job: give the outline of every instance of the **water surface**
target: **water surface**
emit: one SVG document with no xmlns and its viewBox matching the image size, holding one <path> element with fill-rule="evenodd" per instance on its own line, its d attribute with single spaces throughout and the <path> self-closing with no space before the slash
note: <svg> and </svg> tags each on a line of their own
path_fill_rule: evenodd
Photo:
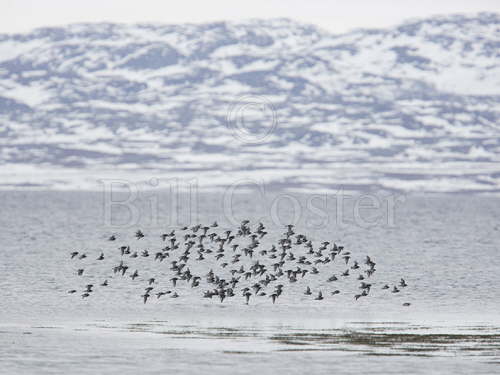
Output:
<svg viewBox="0 0 500 375">
<path fill-rule="evenodd" d="M 182 223 L 209 223 L 217 219 L 222 229 L 233 228 L 222 194 L 204 193 L 198 196 L 197 210 L 190 210 L 184 198 L 179 199 L 177 211 L 166 194 L 158 197 L 157 210 L 153 210 L 148 196 L 137 202 L 137 222 L 129 220 L 124 206 L 113 211 L 113 227 L 106 219 L 103 197 L 100 193 L 0 192 L 1 255 L 0 272 L 0 357 L 2 373 L 132 373 L 172 371 L 197 374 L 203 371 L 235 373 L 287 371 L 291 373 L 434 373 L 495 373 L 500 363 L 500 290 L 500 262 L 497 253 L 500 243 L 500 202 L 499 198 L 470 196 L 431 196 L 407 197 L 397 205 L 393 221 L 386 210 L 375 226 L 361 226 L 348 202 L 340 222 L 337 202 L 330 201 L 323 207 L 329 220 L 326 224 L 307 207 L 308 195 L 294 195 L 303 207 L 296 230 L 308 234 L 316 244 L 326 240 L 343 244 L 359 261 L 369 254 L 377 263 L 377 271 L 371 280 L 375 285 L 369 297 L 353 300 L 358 284 L 352 280 L 341 280 L 335 287 L 343 292 L 334 298 L 326 294 L 334 287 L 325 281 L 328 272 L 337 273 L 345 268 L 340 264 L 328 266 L 316 277 L 304 278 L 286 289 L 274 306 L 268 298 L 252 299 L 248 307 L 240 297 L 223 302 L 201 298 L 203 288 L 178 287 L 179 299 L 153 299 L 144 305 L 140 296 L 145 280 L 153 275 L 159 279 L 158 289 L 170 287 L 168 265 L 141 258 L 130 260 L 142 272 L 136 283 L 113 275 L 112 267 L 120 258 L 117 247 L 122 242 L 152 250 L 161 245 L 159 234 Z M 266 241 L 270 244 L 282 234 L 284 224 L 294 217 L 284 199 L 275 218 L 270 208 L 276 193 L 263 200 L 258 194 L 233 196 L 232 211 L 235 219 L 262 220 L 270 233 Z M 104 278 L 109 278 L 109 288 L 98 288 L 88 300 L 66 293 L 70 289 L 81 289 L 87 283 L 99 284 Z M 81 262 L 86 270 L 83 279 L 74 273 L 81 264 L 68 259 L 73 249 L 86 252 L 89 256 Z M 377 286 L 396 283 L 402 276 L 410 285 L 398 294 L 385 293 Z M 325 300 L 316 302 L 302 293 L 306 286 L 325 292 Z M 192 267 L 195 274 L 204 274 L 212 264 L 208 261 Z M 139 227 L 148 235 L 140 245 L 132 236 Z M 105 240 L 111 232 L 118 236 L 116 244 Z M 101 250 L 107 255 L 103 262 L 95 261 Z"/>
</svg>

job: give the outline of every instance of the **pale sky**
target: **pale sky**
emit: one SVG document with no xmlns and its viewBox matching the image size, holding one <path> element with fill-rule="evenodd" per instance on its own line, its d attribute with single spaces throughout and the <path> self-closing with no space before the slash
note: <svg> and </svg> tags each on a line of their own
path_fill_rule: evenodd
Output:
<svg viewBox="0 0 500 375">
<path fill-rule="evenodd" d="M 0 0 L 0 33 L 25 32 L 37 27 L 63 25 L 76 22 L 123 22 L 127 23 L 144 22 L 166 23 L 205 22 L 225 20 L 242 20 L 250 18 L 266 18 L 285 17 L 316 25 L 336 33 L 341 33 L 357 28 L 378 28 L 396 25 L 408 19 L 425 17 L 438 14 L 469 13 L 484 11 L 500 13 L 500 0 L 323 0 L 203 0 L 88 0 L 80 1 L 60 0 Z"/>
</svg>

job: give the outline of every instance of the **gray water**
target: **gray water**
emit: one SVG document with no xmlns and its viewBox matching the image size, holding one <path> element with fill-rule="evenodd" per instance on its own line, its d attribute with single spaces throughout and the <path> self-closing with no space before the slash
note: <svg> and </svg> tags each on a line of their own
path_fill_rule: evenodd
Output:
<svg viewBox="0 0 500 375">
<path fill-rule="evenodd" d="M 353 205 L 360 197 L 353 195 L 340 215 L 338 199 L 315 200 L 321 212 L 310 210 L 308 194 L 278 193 L 234 195 L 230 206 L 222 193 L 201 193 L 195 197 L 180 196 L 175 205 L 168 194 L 145 196 L 133 203 L 137 215 L 130 220 L 127 207 L 115 207 L 110 222 L 106 215 L 106 198 L 100 193 L 54 192 L 0 192 L 0 373 L 201 373 L 205 371 L 234 374 L 254 372 L 269 374 L 285 371 L 292 373 L 430 373 L 485 374 L 498 373 L 500 361 L 500 262 L 498 254 L 500 242 L 500 198 L 465 196 L 407 196 L 396 205 L 393 213 L 386 209 L 366 210 L 362 218 L 356 216 Z M 169 259 L 160 264 L 149 258 L 125 259 L 132 267 L 141 270 L 138 280 L 113 275 L 112 268 L 121 258 L 117 247 L 127 243 L 140 252 L 146 248 L 151 252 L 163 246 L 159 234 L 184 224 L 220 222 L 220 231 L 234 228 L 231 220 L 251 219 L 254 226 L 262 219 L 269 233 L 261 246 L 269 246 L 284 233 L 283 225 L 293 219 L 291 206 L 298 202 L 297 232 L 307 234 L 318 247 L 323 240 L 342 244 L 360 263 L 367 254 L 377 263 L 377 270 L 370 280 L 374 285 L 370 296 L 354 301 L 358 283 L 352 276 L 333 285 L 325 281 L 332 272 L 338 275 L 347 267 L 341 262 L 319 266 L 320 274 L 307 276 L 290 286 L 285 280 L 284 294 L 273 305 L 268 297 L 253 298 L 247 306 L 240 296 L 221 302 L 202 298 L 206 284 L 194 289 L 181 283 L 175 290 L 181 295 L 176 299 L 154 297 L 144 305 L 140 296 L 148 278 L 156 276 L 156 289 L 171 289 Z M 210 260 L 189 264 L 192 272 L 203 276 L 216 263 Z M 109 287 L 96 287 L 90 298 L 82 299 L 80 295 L 85 283 L 100 284 L 107 277 Z M 380 288 L 385 283 L 396 284 L 403 276 L 409 285 L 394 295 Z M 325 299 L 319 302 L 303 294 L 306 286 L 323 291 Z M 83 260 L 69 260 L 72 250 L 84 251 L 89 257 Z M 132 235 L 140 227 L 147 236 L 138 242 Z M 75 270 L 85 267 L 84 277 L 77 276 Z M 104 261 L 95 260 L 102 250 L 106 256 Z M 114 243 L 106 240 L 113 233 L 118 237 Z M 372 225 L 365 225 L 377 215 L 379 220 Z M 329 291 L 340 289 L 340 295 L 331 296 Z M 389 196 L 377 195 L 383 204 Z M 79 293 L 68 295 L 69 289 L 78 289 Z"/>
</svg>

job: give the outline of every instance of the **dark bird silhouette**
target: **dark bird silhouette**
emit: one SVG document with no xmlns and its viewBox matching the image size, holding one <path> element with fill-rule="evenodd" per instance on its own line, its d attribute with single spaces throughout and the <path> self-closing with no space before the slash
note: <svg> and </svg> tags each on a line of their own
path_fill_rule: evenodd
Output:
<svg viewBox="0 0 500 375">
<path fill-rule="evenodd" d="M 333 275 L 326 281 L 331 282 L 336 281 L 339 279 L 334 275 Z"/>
<path fill-rule="evenodd" d="M 314 299 L 317 300 L 323 300 L 324 298 L 321 291 L 319 291 L 318 296 Z"/>
<path fill-rule="evenodd" d="M 270 297 L 272 299 L 272 303 L 275 304 L 275 302 L 278 297 L 278 293 L 274 292 L 276 293 L 271 294 Z"/>
<path fill-rule="evenodd" d="M 167 294 L 167 292 L 162 292 L 164 291 L 156 293 L 157 299 L 158 299 L 163 296 Z"/>
<path fill-rule="evenodd" d="M 250 297 L 250 296 L 253 294 L 247 291 L 248 292 L 244 293 L 245 298 L 246 300 L 246 304 L 248 305 Z"/>
</svg>

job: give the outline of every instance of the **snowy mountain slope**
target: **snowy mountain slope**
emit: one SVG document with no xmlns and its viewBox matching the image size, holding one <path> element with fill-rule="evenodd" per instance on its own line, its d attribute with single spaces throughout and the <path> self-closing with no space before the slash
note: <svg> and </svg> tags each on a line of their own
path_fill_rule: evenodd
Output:
<svg viewBox="0 0 500 375">
<path fill-rule="evenodd" d="M 388 30 L 359 30 L 343 35 L 333 35 L 310 26 L 283 19 L 196 25 L 148 25 L 80 24 L 59 28 L 39 29 L 27 34 L 0 35 L 0 174 L 2 187 L 35 186 L 54 188 L 98 188 L 97 178 L 122 178 L 134 181 L 168 177 L 196 178 L 201 186 L 226 185 L 249 179 L 294 187 L 335 189 L 340 186 L 433 191 L 500 191 L 500 15 L 484 13 L 472 16 L 449 16 L 413 21 Z"/>
</svg>

